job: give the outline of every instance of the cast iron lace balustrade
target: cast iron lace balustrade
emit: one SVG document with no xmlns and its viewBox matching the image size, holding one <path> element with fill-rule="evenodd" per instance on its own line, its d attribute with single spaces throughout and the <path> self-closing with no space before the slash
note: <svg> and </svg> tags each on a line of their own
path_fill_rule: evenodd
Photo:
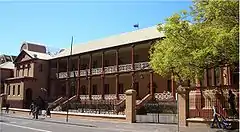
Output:
<svg viewBox="0 0 240 132">
<path fill-rule="evenodd" d="M 154 96 L 157 101 L 165 101 L 174 99 L 173 95 L 168 91 L 167 92 L 165 91 L 162 93 L 155 93 Z"/>
<path fill-rule="evenodd" d="M 109 67 L 104 67 L 105 73 L 105 74 L 109 73 L 113 73 L 117 72 L 117 67 L 115 66 L 107 66 Z"/>
<path fill-rule="evenodd" d="M 126 94 L 119 94 L 119 99 L 122 100 L 126 98 L 125 95 Z"/>
<path fill-rule="evenodd" d="M 150 62 L 139 62 L 134 64 L 135 70 L 142 70 L 151 69 L 149 63 Z M 125 64 L 123 65 L 119 65 L 119 72 L 125 72 L 132 71 L 132 64 Z M 104 70 L 105 74 L 114 73 L 118 72 L 117 71 L 117 66 L 115 65 L 116 66 L 112 66 L 104 67 Z M 98 75 L 102 73 L 102 68 L 93 68 L 92 71 L 92 75 Z M 88 69 L 84 69 L 86 70 L 80 70 L 80 76 L 86 76 L 86 74 L 90 75 L 90 70 Z M 67 78 L 67 72 L 62 72 L 58 73 L 59 74 L 59 78 Z M 74 76 L 73 71 L 70 72 L 70 77 L 73 77 Z M 75 76 L 79 76 L 77 69 L 75 72 Z M 57 72 L 56 75 L 57 76 Z"/>
<path fill-rule="evenodd" d="M 79 95 L 80 99 L 83 100 L 89 100 L 89 98 L 90 100 L 89 95 Z"/>
<path fill-rule="evenodd" d="M 102 99 L 102 95 L 92 95 L 92 100 L 101 100 Z"/>
<path fill-rule="evenodd" d="M 105 96 L 104 94 L 104 99 L 107 100 L 113 100 L 117 99 L 116 96 L 116 94 L 106 94 Z"/>
<path fill-rule="evenodd" d="M 132 69 L 132 64 L 126 64 L 124 65 L 119 65 L 119 72 L 125 72 L 133 70 Z"/>
<path fill-rule="evenodd" d="M 93 68 L 92 71 L 92 75 L 97 75 L 102 73 L 102 68 Z"/>
<path fill-rule="evenodd" d="M 141 62 L 139 63 L 135 63 L 135 70 L 141 70 L 150 69 L 150 67 L 149 62 Z"/>
</svg>

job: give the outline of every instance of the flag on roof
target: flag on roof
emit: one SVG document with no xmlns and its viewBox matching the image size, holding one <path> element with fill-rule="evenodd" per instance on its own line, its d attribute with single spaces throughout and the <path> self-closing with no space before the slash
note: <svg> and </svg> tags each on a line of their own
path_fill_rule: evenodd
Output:
<svg viewBox="0 0 240 132">
<path fill-rule="evenodd" d="M 136 28 L 137 27 L 138 29 L 139 25 L 140 24 L 135 24 L 132 26 Z"/>
</svg>

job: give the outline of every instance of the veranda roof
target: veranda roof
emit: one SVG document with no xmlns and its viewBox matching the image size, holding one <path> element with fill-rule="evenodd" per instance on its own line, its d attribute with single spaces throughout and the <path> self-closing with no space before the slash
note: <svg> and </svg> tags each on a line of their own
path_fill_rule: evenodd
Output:
<svg viewBox="0 0 240 132">
<path fill-rule="evenodd" d="M 80 44 L 76 45 L 74 45 L 72 49 L 73 49 L 72 53 L 73 55 L 77 54 L 84 53 L 97 50 L 109 48 L 119 46 L 125 45 L 142 41 L 155 39 L 159 38 L 164 37 L 164 34 L 159 32 L 157 29 L 157 26 L 152 26 L 154 27 L 150 27 L 134 31 L 120 34 L 97 40 L 95 40 Z M 68 48 L 57 54 L 56 56 L 52 57 L 52 59 L 57 58 L 68 56 L 70 55 L 70 48 Z"/>
</svg>

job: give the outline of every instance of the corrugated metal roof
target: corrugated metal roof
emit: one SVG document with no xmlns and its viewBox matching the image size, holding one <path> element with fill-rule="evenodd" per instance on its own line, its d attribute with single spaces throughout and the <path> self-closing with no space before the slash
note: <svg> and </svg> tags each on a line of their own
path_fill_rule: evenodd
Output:
<svg viewBox="0 0 240 132">
<path fill-rule="evenodd" d="M 36 58 L 44 60 L 48 60 L 52 58 L 52 56 L 48 55 L 50 54 L 37 52 L 26 50 L 24 49 L 25 52 L 33 58 Z"/>
<path fill-rule="evenodd" d="M 14 65 L 13 62 L 6 62 L 2 64 L 1 63 L 0 68 L 7 69 L 14 69 Z"/>
<path fill-rule="evenodd" d="M 125 45 L 127 44 L 139 42 L 147 40 L 155 39 L 159 38 L 164 37 L 164 34 L 159 32 L 157 29 L 157 26 L 153 26 L 153 27 L 146 28 L 130 32 L 119 34 L 121 35 L 116 35 L 101 39 L 88 42 L 81 44 L 80 44 L 73 46 L 73 55 L 97 50 L 108 48 L 112 47 Z M 67 56 L 71 55 L 70 54 L 70 48 L 68 48 L 51 58 L 57 58 Z"/>
</svg>

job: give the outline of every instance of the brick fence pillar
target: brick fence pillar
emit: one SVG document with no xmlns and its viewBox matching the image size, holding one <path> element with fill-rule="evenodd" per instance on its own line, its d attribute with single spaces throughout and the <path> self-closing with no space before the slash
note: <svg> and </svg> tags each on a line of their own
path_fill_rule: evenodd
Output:
<svg viewBox="0 0 240 132">
<path fill-rule="evenodd" d="M 182 127 L 187 126 L 187 122 L 186 118 L 187 120 L 189 113 L 189 91 L 187 89 L 189 88 L 185 87 L 179 87 L 177 93 L 178 91 L 177 95 L 178 99 L 177 103 L 178 101 L 178 112 L 179 120 L 178 122 L 180 127 Z"/>
<path fill-rule="evenodd" d="M 0 112 L 2 112 L 2 107 L 4 104 L 4 100 L 6 100 L 6 96 L 7 98 L 6 94 L 0 94 Z"/>
<path fill-rule="evenodd" d="M 130 89 L 125 92 L 126 96 L 126 107 L 125 111 L 126 115 L 126 121 L 130 123 L 135 123 L 136 121 L 136 109 L 135 111 L 136 103 L 136 91 L 132 89 Z"/>
</svg>

